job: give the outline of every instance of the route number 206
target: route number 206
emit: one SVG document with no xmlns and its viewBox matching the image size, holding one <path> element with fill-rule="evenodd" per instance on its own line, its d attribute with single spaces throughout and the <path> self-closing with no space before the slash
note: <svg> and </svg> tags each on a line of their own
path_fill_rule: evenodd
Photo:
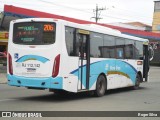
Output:
<svg viewBox="0 0 160 120">
<path fill-rule="evenodd" d="M 50 24 L 45 24 L 44 27 L 44 31 L 54 31 L 54 26 Z"/>
</svg>

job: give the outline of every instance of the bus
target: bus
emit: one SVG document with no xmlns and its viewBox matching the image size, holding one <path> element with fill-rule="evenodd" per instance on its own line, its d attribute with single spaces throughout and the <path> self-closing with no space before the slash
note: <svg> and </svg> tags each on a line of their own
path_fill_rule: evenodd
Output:
<svg viewBox="0 0 160 120">
<path fill-rule="evenodd" d="M 79 24 L 62 20 L 50 18 L 29 18 L 16 20 L 11 21 L 10 25 L 9 38 L 7 76 L 9 86 L 25 87 L 31 89 L 49 89 L 49 91 L 56 92 L 64 91 L 76 93 L 81 92 L 87 91 L 91 91 L 97 96 L 103 96 L 107 90 L 126 87 L 132 87 L 135 89 L 139 88 L 140 83 L 148 81 L 149 63 L 149 41 L 145 39 L 135 37 L 123 34 L 119 31 L 97 25 L 92 24 L 88 25 Z"/>
</svg>

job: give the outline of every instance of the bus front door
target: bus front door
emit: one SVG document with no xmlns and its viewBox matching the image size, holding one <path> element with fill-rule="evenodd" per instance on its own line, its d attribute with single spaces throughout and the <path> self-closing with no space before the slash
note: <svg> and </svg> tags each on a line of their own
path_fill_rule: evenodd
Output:
<svg viewBox="0 0 160 120">
<path fill-rule="evenodd" d="M 143 78 L 145 78 L 145 81 L 148 81 L 148 77 L 149 67 L 149 50 L 148 45 L 144 45 L 143 48 L 144 52 L 144 56 L 143 60 L 144 58 L 143 71 Z"/>
<path fill-rule="evenodd" d="M 89 35 L 85 34 L 80 34 L 78 35 L 78 39 L 79 55 L 79 75 L 78 90 L 84 90 L 89 89 L 89 85 L 90 69 L 90 59 L 89 55 L 90 51 L 89 46 Z"/>
</svg>

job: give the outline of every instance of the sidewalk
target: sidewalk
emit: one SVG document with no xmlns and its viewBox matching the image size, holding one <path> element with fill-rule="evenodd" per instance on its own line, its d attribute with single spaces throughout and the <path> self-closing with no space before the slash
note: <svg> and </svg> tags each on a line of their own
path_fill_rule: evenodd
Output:
<svg viewBox="0 0 160 120">
<path fill-rule="evenodd" d="M 0 66 L 0 84 L 8 83 L 7 82 L 7 77 L 6 79 L 7 74 L 7 70 L 5 69 L 7 69 L 5 65 L 4 67 L 1 63 Z"/>
<path fill-rule="evenodd" d="M 7 73 L 0 73 L 0 84 L 4 84 L 7 83 L 7 77 L 6 79 Z"/>
</svg>

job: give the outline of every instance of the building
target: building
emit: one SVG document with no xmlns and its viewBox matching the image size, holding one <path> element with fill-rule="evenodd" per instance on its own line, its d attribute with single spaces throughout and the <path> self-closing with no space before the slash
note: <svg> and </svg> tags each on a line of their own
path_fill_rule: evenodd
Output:
<svg viewBox="0 0 160 120">
<path fill-rule="evenodd" d="M 6 31 L 2 31 L 4 32 L 0 32 L 0 52 L 3 52 L 7 50 L 8 44 L 7 46 L 8 42 L 8 32 Z"/>
<path fill-rule="evenodd" d="M 0 27 L 0 52 L 3 52 L 7 50 L 7 45 L 8 47 L 7 43 L 8 45 L 8 29 L 5 30 L 3 27 Z M 2 26 L 3 16 L 5 14 L 1 13 L 0 14 L 0 26 Z"/>
<path fill-rule="evenodd" d="M 140 22 L 132 22 L 124 23 L 118 22 L 120 23 L 113 23 L 109 24 L 112 25 L 126 28 L 136 30 L 148 31 L 152 31 L 152 26 L 150 26 Z"/>
<path fill-rule="evenodd" d="M 154 1 L 155 5 L 154 3 L 154 8 L 153 21 L 152 28 L 152 32 L 159 33 L 160 33 L 160 0 L 156 1 Z M 156 64 L 160 65 L 160 41 L 155 40 L 151 39 L 153 40 L 150 40 L 150 42 L 152 46 L 154 49 L 155 55 L 154 56 L 153 63 Z"/>
<path fill-rule="evenodd" d="M 153 20 L 152 29 L 153 32 L 160 33 L 160 1 L 155 1 L 154 10 Z"/>
<path fill-rule="evenodd" d="M 4 7 L 4 11 L 3 18 L 1 20 L 0 28 L 8 29 L 9 23 L 9 21 L 14 19 L 21 18 L 26 18 L 33 17 L 31 18 L 37 17 L 48 18 L 52 18 L 61 19 L 77 23 L 82 24 L 96 24 L 107 27 L 114 29 L 116 29 L 120 31 L 121 33 L 138 37 L 149 39 L 151 43 L 155 43 L 153 45 L 154 47 L 156 42 L 157 48 L 159 48 L 160 34 L 160 33 L 156 32 L 149 31 L 151 30 L 151 26 L 148 26 L 142 23 L 136 22 L 132 23 L 128 23 L 122 26 L 118 25 L 105 24 L 92 22 L 88 21 L 82 20 L 77 19 L 63 16 L 53 14 L 42 12 L 37 11 L 23 8 L 13 6 L 9 5 L 5 5 Z M 159 65 L 160 63 L 160 59 L 158 58 L 156 58 L 156 61 L 159 61 Z M 160 53 L 158 56 L 160 57 Z M 157 19 L 156 17 L 155 21 Z M 157 3 L 156 1 L 155 3 Z"/>
<path fill-rule="evenodd" d="M 152 31 L 152 26 L 139 22 L 129 22 L 124 24 L 132 25 L 133 26 L 142 28 L 143 31 Z"/>
</svg>

